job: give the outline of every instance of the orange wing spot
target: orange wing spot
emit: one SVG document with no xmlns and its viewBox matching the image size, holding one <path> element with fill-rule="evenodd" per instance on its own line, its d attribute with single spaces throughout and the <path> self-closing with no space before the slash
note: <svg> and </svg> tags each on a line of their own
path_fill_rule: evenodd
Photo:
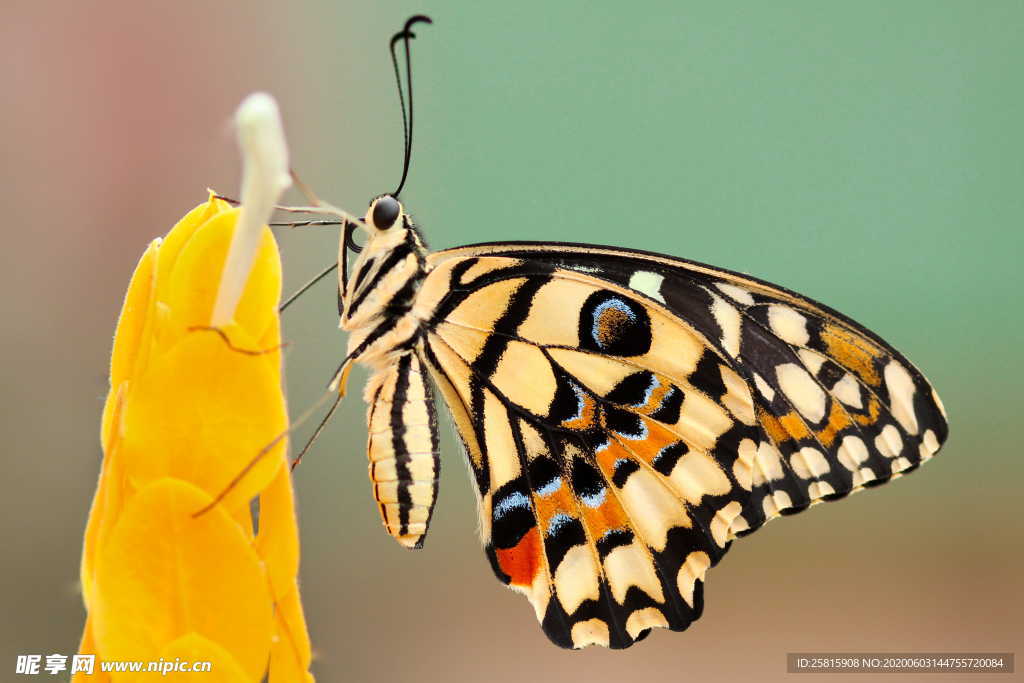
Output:
<svg viewBox="0 0 1024 683">
<path fill-rule="evenodd" d="M 619 332 L 629 320 L 627 313 L 615 307 L 611 307 L 604 310 L 597 321 L 597 331 L 598 337 L 602 344 L 607 346 L 615 343 L 619 337 Z"/>
<path fill-rule="evenodd" d="M 606 504 L 595 510 L 600 514 L 594 514 L 588 510 L 584 513 L 584 523 L 590 537 L 596 541 L 601 539 L 611 529 L 630 529 L 630 520 L 618 502 L 611 504 Z"/>
<path fill-rule="evenodd" d="M 818 439 L 825 447 L 830 447 L 834 441 L 839 431 L 852 424 L 852 421 L 840 405 L 838 401 L 833 400 L 828 422 L 826 426 L 821 430 L 817 432 Z"/>
<path fill-rule="evenodd" d="M 651 393 L 647 401 L 642 405 L 634 407 L 636 411 L 645 415 L 649 415 L 660 408 L 665 397 L 673 388 L 671 381 L 660 375 L 655 375 L 659 384 Z"/>
<path fill-rule="evenodd" d="M 885 354 L 875 345 L 843 328 L 833 324 L 826 324 L 820 335 L 828 350 L 828 354 L 834 358 L 843 366 L 853 371 L 864 381 L 874 386 L 880 385 L 880 377 L 873 361 Z"/>
<path fill-rule="evenodd" d="M 797 412 L 792 411 L 778 418 L 781 425 L 791 437 L 798 440 L 810 437 L 811 433 L 804 420 Z"/>
<path fill-rule="evenodd" d="M 869 402 L 868 409 L 868 415 L 855 415 L 854 420 L 861 425 L 867 426 L 876 423 L 879 417 L 881 409 L 880 402 L 876 397 L 872 396 Z"/>
<path fill-rule="evenodd" d="M 495 553 L 502 571 L 510 577 L 510 584 L 522 587 L 531 587 L 540 565 L 541 544 L 538 530 L 535 526 L 523 536 L 517 545 L 509 549 L 496 549 Z"/>
<path fill-rule="evenodd" d="M 577 517 L 577 512 L 575 498 L 564 480 L 558 489 L 546 495 L 534 495 L 535 512 L 538 526 L 543 530 L 547 530 L 550 520 L 559 513 L 573 517 Z"/>
<path fill-rule="evenodd" d="M 617 498 L 610 492 L 606 494 L 605 500 L 599 507 L 591 508 L 586 505 L 581 506 L 583 513 L 583 522 L 591 538 L 596 540 L 602 538 L 608 530 L 626 528 L 630 526 L 628 516 Z"/>
<path fill-rule="evenodd" d="M 615 464 L 619 459 L 632 457 L 630 453 L 620 444 L 615 439 L 611 439 L 609 444 L 605 447 L 596 452 L 597 463 L 605 478 L 610 481 L 615 471 Z"/>
<path fill-rule="evenodd" d="M 565 420 L 560 424 L 567 429 L 580 430 L 586 430 L 595 426 L 596 410 L 596 405 L 592 396 L 586 395 L 583 400 L 583 406 L 579 417 L 571 420 Z"/>
<path fill-rule="evenodd" d="M 591 538 L 600 540 L 609 529 L 627 529 L 631 527 L 630 520 L 618 498 L 609 492 L 604 502 L 598 508 L 590 508 L 583 505 L 583 521 Z M 598 466 L 610 486 L 616 467 L 617 461 L 624 459 L 635 460 L 631 453 L 615 439 L 611 439 L 609 445 L 596 453 L 596 458 Z"/>
<path fill-rule="evenodd" d="M 801 416 L 793 410 L 777 418 L 758 406 L 757 412 L 758 418 L 769 437 L 776 443 L 780 444 L 790 439 L 803 439 L 811 436 L 811 432 Z"/>
<path fill-rule="evenodd" d="M 791 438 L 789 433 L 776 417 L 758 406 L 756 411 L 758 419 L 765 431 L 773 442 L 780 444 Z"/>
<path fill-rule="evenodd" d="M 619 435 L 613 442 L 619 439 L 628 439 L 627 445 L 617 443 L 613 444 L 618 447 L 618 457 L 637 458 L 649 465 L 661 450 L 666 446 L 679 440 L 678 436 L 657 422 L 641 415 L 639 418 L 647 430 L 647 437 L 641 440 L 633 439 Z M 607 478 L 612 475 L 606 472 Z"/>
<path fill-rule="evenodd" d="M 667 446 L 678 441 L 680 437 L 656 421 L 645 418 L 640 419 L 646 424 L 648 431 L 648 438 L 641 442 L 634 442 L 630 444 L 634 453 L 647 463 L 651 464 L 660 451 Z"/>
</svg>

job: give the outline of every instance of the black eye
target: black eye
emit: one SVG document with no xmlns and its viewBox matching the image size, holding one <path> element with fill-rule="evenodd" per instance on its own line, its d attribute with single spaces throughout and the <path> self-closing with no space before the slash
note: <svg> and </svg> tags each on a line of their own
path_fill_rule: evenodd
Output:
<svg viewBox="0 0 1024 683">
<path fill-rule="evenodd" d="M 378 229 L 385 230 L 391 227 L 400 215 L 401 209 L 399 202 L 393 197 L 389 196 L 385 196 L 377 199 L 372 215 L 372 220 L 374 224 Z"/>
</svg>

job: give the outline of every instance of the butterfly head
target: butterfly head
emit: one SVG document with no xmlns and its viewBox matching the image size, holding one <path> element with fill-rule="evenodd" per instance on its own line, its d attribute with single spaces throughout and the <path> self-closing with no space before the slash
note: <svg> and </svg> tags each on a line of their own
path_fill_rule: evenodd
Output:
<svg viewBox="0 0 1024 683">
<path fill-rule="evenodd" d="M 366 244 L 361 249 L 355 248 L 354 243 L 350 241 L 349 248 L 356 252 L 367 251 L 373 253 L 390 250 L 405 243 L 424 250 L 425 245 L 419 232 L 399 199 L 391 193 L 379 195 L 371 201 L 364 217 L 353 229 L 362 228 L 365 235 Z"/>
<path fill-rule="evenodd" d="M 397 249 L 403 251 L 424 251 L 425 245 L 417 229 L 398 198 L 392 194 L 382 194 L 371 200 L 365 216 L 358 225 L 348 226 L 347 250 L 357 252 L 358 256 L 352 271 L 353 279 L 359 275 L 360 267 L 365 268 L 379 260 L 385 258 Z M 364 234 L 365 244 L 359 247 L 352 238 L 352 233 L 361 228 Z"/>
<path fill-rule="evenodd" d="M 401 202 L 392 194 L 383 194 L 372 200 L 363 219 L 358 224 L 350 223 L 346 224 L 339 255 L 340 274 L 339 305 L 343 328 L 354 329 L 373 319 L 400 311 L 414 292 L 424 273 L 426 252 L 426 245 Z M 352 236 L 357 229 L 364 234 L 364 242 L 360 247 Z M 354 263 L 348 264 L 348 252 L 356 252 Z"/>
<path fill-rule="evenodd" d="M 374 198 L 371 202 L 364 221 L 367 226 L 377 231 L 388 231 L 397 224 L 401 225 L 407 221 L 403 206 L 397 198 L 389 193 Z"/>
</svg>

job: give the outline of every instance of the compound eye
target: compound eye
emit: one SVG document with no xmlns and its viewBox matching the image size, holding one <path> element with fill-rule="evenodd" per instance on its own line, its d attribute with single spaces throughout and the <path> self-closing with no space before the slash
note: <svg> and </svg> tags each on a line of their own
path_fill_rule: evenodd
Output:
<svg viewBox="0 0 1024 683">
<path fill-rule="evenodd" d="M 372 215 L 372 220 L 376 228 L 383 230 L 389 229 L 397 220 L 401 212 L 401 207 L 397 199 L 391 196 L 383 196 L 376 200 Z"/>
</svg>

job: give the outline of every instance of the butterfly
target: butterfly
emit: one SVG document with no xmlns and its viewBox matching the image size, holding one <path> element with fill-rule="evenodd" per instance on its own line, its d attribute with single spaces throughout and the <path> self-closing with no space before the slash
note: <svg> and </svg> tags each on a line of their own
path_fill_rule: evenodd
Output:
<svg viewBox="0 0 1024 683">
<path fill-rule="evenodd" d="M 436 393 L 453 419 L 472 473 L 485 552 L 498 579 L 528 598 L 546 635 L 558 646 L 626 648 L 659 627 L 681 632 L 702 614 L 704 577 L 738 537 L 752 533 L 770 520 L 898 478 L 933 457 L 948 435 L 942 401 L 920 371 L 885 341 L 849 318 L 807 297 L 757 278 L 688 260 L 631 249 L 551 242 L 493 242 L 431 252 L 398 195 L 405 181 L 411 144 L 411 78 L 404 169 L 398 190 L 374 198 L 362 219 L 345 221 L 339 253 L 339 323 L 348 334 L 348 353 L 337 378 L 342 384 L 355 361 L 371 368 L 366 388 L 369 476 L 386 531 L 406 548 L 422 547 L 437 497 L 440 468 Z M 405 40 L 407 69 L 409 27 L 427 18 L 415 16 L 391 42 Z M 351 237 L 358 230 L 366 234 L 361 250 Z M 349 269 L 348 252 L 359 253 Z"/>
</svg>

